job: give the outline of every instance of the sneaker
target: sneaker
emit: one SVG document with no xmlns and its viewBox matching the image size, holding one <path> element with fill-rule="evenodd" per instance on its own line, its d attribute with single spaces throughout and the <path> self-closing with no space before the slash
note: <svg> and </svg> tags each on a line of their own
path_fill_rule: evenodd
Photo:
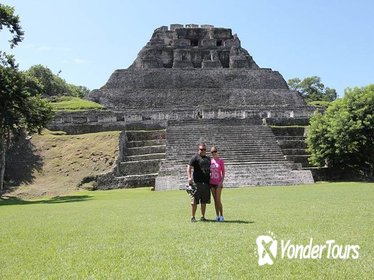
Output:
<svg viewBox="0 0 374 280">
<path fill-rule="evenodd" d="M 224 217 L 222 216 L 220 216 L 219 219 L 220 222 L 223 222 L 224 221 Z"/>
<path fill-rule="evenodd" d="M 191 219 L 191 223 L 197 222 L 196 221 L 195 217 L 192 217 Z"/>
<path fill-rule="evenodd" d="M 220 216 L 217 216 L 215 220 L 218 222 L 220 221 Z"/>
<path fill-rule="evenodd" d="M 206 217 L 202 217 L 201 216 L 200 221 L 208 221 L 204 218 Z"/>
</svg>

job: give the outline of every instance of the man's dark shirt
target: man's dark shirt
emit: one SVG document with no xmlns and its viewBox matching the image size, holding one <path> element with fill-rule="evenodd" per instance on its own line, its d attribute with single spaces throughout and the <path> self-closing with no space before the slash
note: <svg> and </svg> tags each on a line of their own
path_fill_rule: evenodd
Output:
<svg viewBox="0 0 374 280">
<path fill-rule="evenodd" d="M 205 183 L 209 184 L 210 178 L 210 167 L 211 161 L 209 157 L 207 156 L 201 156 L 197 153 L 196 155 L 192 157 L 189 163 L 189 165 L 193 167 L 193 179 L 195 183 Z"/>
</svg>

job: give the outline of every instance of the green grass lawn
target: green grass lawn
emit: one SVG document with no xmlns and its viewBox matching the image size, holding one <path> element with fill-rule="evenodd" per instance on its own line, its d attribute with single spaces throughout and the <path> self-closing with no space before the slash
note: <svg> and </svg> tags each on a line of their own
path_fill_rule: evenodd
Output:
<svg viewBox="0 0 374 280">
<path fill-rule="evenodd" d="M 305 186 L 240 188 L 236 189 L 225 189 L 222 196 L 226 221 L 222 223 L 213 222 L 214 216 L 213 205 L 208 206 L 207 217 L 213 221 L 190 223 L 190 209 L 188 195 L 183 191 L 152 192 L 148 189 L 115 190 L 111 191 L 81 192 L 68 196 L 35 201 L 25 201 L 14 199 L 0 199 L 0 279 L 373 279 L 374 261 L 374 184 L 354 183 L 325 183 Z M 301 259 L 283 259 L 277 256 L 273 265 L 258 266 L 256 237 L 273 232 L 277 240 L 290 240 L 294 244 L 308 244 L 313 237 L 313 244 L 323 244 L 332 238 L 340 245 L 356 244 L 360 246 L 359 259 L 335 260 L 324 257 L 320 260 Z"/>
<path fill-rule="evenodd" d="M 64 96 L 60 98 L 59 97 L 58 101 L 49 103 L 52 105 L 53 110 L 58 111 L 75 111 L 86 110 L 101 109 L 105 108 L 102 105 L 88 100 L 79 98 L 77 97 Z"/>
</svg>

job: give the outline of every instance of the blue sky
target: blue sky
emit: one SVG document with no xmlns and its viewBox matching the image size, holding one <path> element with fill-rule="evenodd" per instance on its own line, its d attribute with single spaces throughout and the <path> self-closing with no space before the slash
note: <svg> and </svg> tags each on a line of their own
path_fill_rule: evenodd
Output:
<svg viewBox="0 0 374 280">
<path fill-rule="evenodd" d="M 5 0 L 1 3 L 14 6 L 21 20 L 21 25 L 25 33 L 25 39 L 20 45 L 11 51 L 16 57 L 21 69 L 27 69 L 34 64 L 41 64 L 48 67 L 56 74 L 61 70 L 60 76 L 68 82 L 94 89 L 104 85 L 114 70 L 129 67 L 141 49 L 149 40 L 154 30 L 158 27 L 175 23 L 184 24 L 211 24 L 217 27 L 231 28 L 233 33 L 237 33 L 244 48 L 249 52 L 260 67 L 271 68 L 281 73 L 286 80 L 296 77 L 320 76 L 325 86 L 336 89 L 341 97 L 346 87 L 365 86 L 374 82 L 374 1 L 370 0 L 311 0 L 307 1 L 275 0 L 200 0 L 176 1 L 160 0 L 156 1 L 134 0 L 66 0 L 62 1 L 40 0 L 27 1 L 23 0 Z M 6 45 L 10 35 L 4 29 L 0 34 L 0 49 L 7 50 Z"/>
</svg>

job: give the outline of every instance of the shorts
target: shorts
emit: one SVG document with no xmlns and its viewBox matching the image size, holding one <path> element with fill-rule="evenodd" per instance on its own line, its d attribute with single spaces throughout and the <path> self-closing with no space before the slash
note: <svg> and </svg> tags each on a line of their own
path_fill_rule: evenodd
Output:
<svg viewBox="0 0 374 280">
<path fill-rule="evenodd" d="M 192 200 L 191 201 L 192 204 L 200 204 L 198 203 L 206 204 L 210 204 L 211 200 L 210 202 L 211 195 L 210 194 L 210 189 L 209 184 L 205 183 L 196 183 L 197 190 Z"/>
</svg>

